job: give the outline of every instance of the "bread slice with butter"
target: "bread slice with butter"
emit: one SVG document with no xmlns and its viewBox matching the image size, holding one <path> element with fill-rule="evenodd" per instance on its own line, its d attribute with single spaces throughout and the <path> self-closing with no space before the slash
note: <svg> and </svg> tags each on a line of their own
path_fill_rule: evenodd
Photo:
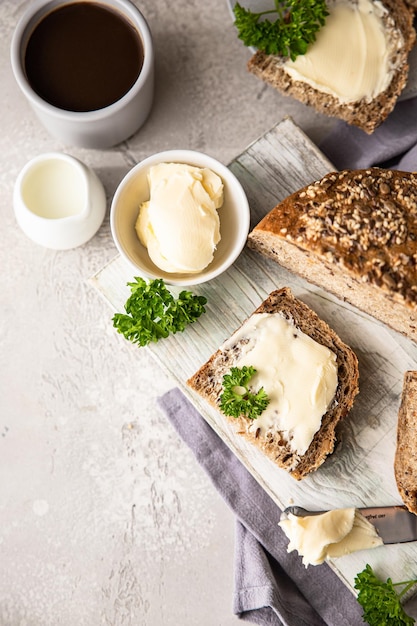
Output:
<svg viewBox="0 0 417 626">
<path fill-rule="evenodd" d="M 402 396 L 398 416 L 396 449 L 394 463 L 395 476 L 398 489 L 402 499 L 409 511 L 417 514 L 417 446 L 416 442 L 417 424 L 417 371 L 407 371 L 404 376 Z"/>
<path fill-rule="evenodd" d="M 241 326 L 186 383 L 192 389 L 220 412 L 220 399 L 223 392 L 223 376 L 229 373 L 232 367 L 242 367 L 242 363 L 254 366 L 259 380 L 253 379 L 254 391 L 261 383 L 271 402 L 259 418 L 251 419 L 241 415 L 237 418 L 224 415 L 224 419 L 232 422 L 238 434 L 245 437 L 280 467 L 288 471 L 297 481 L 318 468 L 333 451 L 336 443 L 336 431 L 339 421 L 349 413 L 359 389 L 359 373 L 356 355 L 316 313 L 294 296 L 289 288 L 285 287 L 271 293 L 268 297 Z"/>
<path fill-rule="evenodd" d="M 314 283 L 369 314 L 417 342 L 417 174 L 379 168 L 371 168 L 364 170 L 346 170 L 331 173 L 290 195 L 270 211 L 248 235 L 248 246 L 274 260 L 291 271 Z"/>
<path fill-rule="evenodd" d="M 414 10 L 402 0 L 327 0 L 329 13 L 325 25 L 318 31 L 316 41 L 310 45 L 305 55 L 300 55 L 294 60 L 258 51 L 248 62 L 249 71 L 284 94 L 292 97 L 328 116 L 339 118 L 371 134 L 389 115 L 407 82 L 409 66 L 409 53 L 414 44 L 416 35 L 413 26 Z"/>
</svg>

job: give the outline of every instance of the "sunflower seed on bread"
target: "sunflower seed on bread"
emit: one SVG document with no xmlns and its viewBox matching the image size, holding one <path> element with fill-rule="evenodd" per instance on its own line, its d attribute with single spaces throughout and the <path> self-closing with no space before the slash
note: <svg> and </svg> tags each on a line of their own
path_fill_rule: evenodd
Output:
<svg viewBox="0 0 417 626">
<path fill-rule="evenodd" d="M 379 168 L 371 168 L 364 170 L 346 170 L 331 173 L 286 198 L 268 213 L 248 235 L 249 247 L 273 259 L 281 265 L 369 314 L 417 342 L 417 174 Z"/>
<path fill-rule="evenodd" d="M 359 376 L 357 356 L 316 313 L 300 300 L 294 297 L 290 289 L 285 287 L 271 293 L 244 323 L 211 357 L 187 382 L 188 386 L 219 411 L 225 420 L 233 423 L 237 433 L 245 438 L 258 448 L 280 467 L 288 471 L 293 478 L 300 480 L 321 466 L 329 454 L 333 453 L 337 438 L 337 424 L 349 413 L 359 389 Z M 253 358 L 250 350 L 261 342 L 260 336 L 262 332 L 258 318 L 275 316 L 275 314 L 284 319 L 289 326 L 289 332 L 297 344 L 302 340 L 301 333 L 307 336 L 307 343 L 312 341 L 319 345 L 319 349 L 331 353 L 336 369 L 336 382 L 335 393 L 325 411 L 319 418 L 318 430 L 311 435 L 311 439 L 305 452 L 301 454 L 292 445 L 291 432 L 277 426 L 274 416 L 266 429 L 257 424 L 261 419 L 250 419 L 242 415 L 238 418 L 225 416 L 220 410 L 220 398 L 223 391 L 223 376 L 239 363 L 239 359 L 249 345 L 249 358 Z M 304 378 L 300 387 L 300 379 L 303 375 L 298 370 L 294 380 L 298 394 L 309 394 L 309 386 Z M 280 349 L 268 333 L 268 339 L 272 350 L 280 354 Z M 274 379 L 280 379 L 281 371 L 277 367 L 274 371 Z M 256 332 L 255 337 L 250 334 L 251 323 L 255 323 Z M 276 366 L 267 359 L 264 367 Z M 304 415 L 299 417 L 308 422 L 310 416 Z M 288 401 L 283 384 L 284 401 Z M 314 364 L 314 372 L 318 372 L 318 366 Z M 265 392 L 269 391 L 265 384 Z"/>
</svg>

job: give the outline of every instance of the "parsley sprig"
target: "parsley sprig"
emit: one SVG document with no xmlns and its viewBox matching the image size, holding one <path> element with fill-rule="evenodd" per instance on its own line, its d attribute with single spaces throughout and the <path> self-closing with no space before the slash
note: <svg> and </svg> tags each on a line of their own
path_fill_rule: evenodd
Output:
<svg viewBox="0 0 417 626">
<path fill-rule="evenodd" d="M 182 290 L 176 300 L 173 295 L 167 288 L 162 279 L 154 279 L 147 282 L 143 278 L 135 277 L 135 282 L 127 283 L 131 290 L 131 295 L 125 303 L 125 313 L 116 313 L 112 319 L 114 327 L 128 340 L 143 346 L 167 337 L 172 333 L 183 331 L 187 325 L 194 322 L 205 310 L 207 299 L 203 296 L 198 296 L 189 291 Z"/>
<path fill-rule="evenodd" d="M 257 370 L 252 366 L 243 366 L 242 368 L 232 367 L 229 374 L 223 375 L 223 387 L 224 391 L 220 397 L 220 408 L 225 415 L 237 418 L 243 416 L 252 419 L 256 419 L 265 409 L 270 401 L 262 386 L 256 393 L 250 391 L 249 387 L 249 383 Z"/>
<path fill-rule="evenodd" d="M 414 626 L 414 619 L 407 615 L 401 603 L 401 599 L 404 595 L 413 585 L 417 583 L 417 580 L 412 580 L 394 583 L 389 577 L 386 582 L 381 581 L 375 574 L 371 566 L 367 564 L 364 570 L 356 576 L 354 586 L 359 592 L 357 599 L 364 610 L 363 615 L 363 619 L 371 626 Z M 400 586 L 404 587 L 398 594 L 395 588 Z"/>
<path fill-rule="evenodd" d="M 298 55 L 306 53 L 308 45 L 315 41 L 317 32 L 325 23 L 328 12 L 325 0 L 274 0 L 275 9 L 259 12 L 253 12 L 236 3 L 233 10 L 235 18 L 235 25 L 238 31 L 238 36 L 246 46 L 252 46 L 268 54 L 274 54 L 287 57 L 288 55 L 293 61 Z M 274 22 L 264 17 L 271 14 L 278 14 Z"/>
</svg>

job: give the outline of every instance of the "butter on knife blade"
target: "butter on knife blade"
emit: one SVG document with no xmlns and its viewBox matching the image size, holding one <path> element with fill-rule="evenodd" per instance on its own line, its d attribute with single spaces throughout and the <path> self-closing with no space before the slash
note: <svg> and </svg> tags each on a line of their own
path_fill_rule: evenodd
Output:
<svg viewBox="0 0 417 626">
<path fill-rule="evenodd" d="M 302 557 L 302 561 L 305 566 L 312 565 L 318 565 L 328 560 L 348 555 L 357 551 L 377 548 L 383 545 L 383 541 L 372 524 L 354 507 L 336 509 L 315 514 L 296 515 L 287 510 L 286 514 L 282 515 L 279 524 L 289 539 L 289 543 L 287 547 L 288 552 L 295 550 Z"/>
<path fill-rule="evenodd" d="M 404 543 L 417 540 L 417 515 L 412 513 L 404 506 L 387 506 L 383 507 L 370 507 L 357 509 L 376 529 L 384 544 Z M 290 506 L 284 510 L 285 514 L 292 513 L 293 515 L 302 517 L 321 514 L 325 511 L 310 512 L 300 506 Z"/>
</svg>

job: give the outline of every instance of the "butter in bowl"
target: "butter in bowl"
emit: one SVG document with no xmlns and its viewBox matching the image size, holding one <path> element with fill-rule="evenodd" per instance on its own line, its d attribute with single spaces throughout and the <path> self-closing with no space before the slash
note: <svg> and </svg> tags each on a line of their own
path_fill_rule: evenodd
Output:
<svg viewBox="0 0 417 626">
<path fill-rule="evenodd" d="M 230 267 L 240 254 L 246 242 L 250 223 L 250 214 L 248 201 L 242 186 L 230 169 L 212 157 L 199 152 L 187 150 L 169 150 L 151 156 L 138 164 L 123 178 L 114 195 L 111 207 L 110 218 L 112 235 L 118 251 L 137 275 L 148 278 L 161 278 L 169 284 L 182 286 L 200 284 L 218 276 Z"/>
</svg>

